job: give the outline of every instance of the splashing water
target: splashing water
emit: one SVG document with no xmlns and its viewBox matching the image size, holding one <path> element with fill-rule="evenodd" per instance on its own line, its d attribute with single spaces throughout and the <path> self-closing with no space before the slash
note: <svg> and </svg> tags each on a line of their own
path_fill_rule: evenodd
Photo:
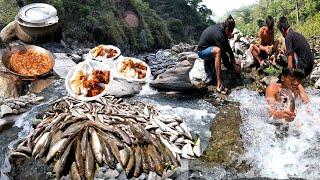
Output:
<svg viewBox="0 0 320 180">
<path fill-rule="evenodd" d="M 309 104 L 302 104 L 300 100 L 296 100 L 296 117 L 294 121 L 290 123 L 283 122 L 279 123 L 274 123 L 276 120 L 269 118 L 266 107 L 267 107 L 265 99 L 256 92 L 245 89 L 231 92 L 230 99 L 241 103 L 241 115 L 243 122 L 240 129 L 243 139 L 245 151 L 244 155 L 240 159 L 244 160 L 250 164 L 252 168 L 246 175 L 248 178 L 253 177 L 263 177 L 284 179 L 291 178 L 295 178 L 316 179 L 320 177 L 320 103 L 319 90 L 307 89 L 310 100 Z"/>
</svg>

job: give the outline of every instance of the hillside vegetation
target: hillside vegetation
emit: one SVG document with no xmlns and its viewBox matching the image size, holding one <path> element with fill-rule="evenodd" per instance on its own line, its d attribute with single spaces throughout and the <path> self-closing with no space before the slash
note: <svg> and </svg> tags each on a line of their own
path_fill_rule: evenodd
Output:
<svg viewBox="0 0 320 180">
<path fill-rule="evenodd" d="M 201 0 L 39 0 L 18 0 L 27 4 L 35 2 L 42 2 L 52 4 L 58 11 L 58 15 L 64 31 L 64 39 L 69 43 L 83 44 L 85 46 L 93 46 L 101 43 L 117 45 L 129 52 L 133 52 L 166 48 L 170 46 L 174 43 L 183 42 L 197 42 L 201 32 L 205 28 L 214 22 L 208 19 L 213 14 L 206 6 L 200 5 Z M 0 11 L 1 15 L 0 22 L 6 24 L 13 20 L 19 9 L 16 2 L 11 0 L 0 0 Z"/>
</svg>

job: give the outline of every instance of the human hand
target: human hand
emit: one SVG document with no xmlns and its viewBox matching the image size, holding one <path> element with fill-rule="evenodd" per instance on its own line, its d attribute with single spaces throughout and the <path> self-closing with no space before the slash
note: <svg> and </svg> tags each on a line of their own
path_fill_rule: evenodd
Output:
<svg viewBox="0 0 320 180">
<path fill-rule="evenodd" d="M 295 112 L 287 111 L 287 110 L 283 112 L 283 118 L 288 122 L 292 122 L 294 120 L 296 115 Z"/>
<path fill-rule="evenodd" d="M 271 52 L 272 47 L 271 46 L 267 46 L 265 49 L 265 50 L 268 55 L 272 53 Z"/>
</svg>

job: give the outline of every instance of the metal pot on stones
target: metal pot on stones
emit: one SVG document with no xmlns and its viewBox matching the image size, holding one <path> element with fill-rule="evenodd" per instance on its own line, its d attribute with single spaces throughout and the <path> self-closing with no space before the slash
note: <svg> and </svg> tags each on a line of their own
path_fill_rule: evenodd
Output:
<svg viewBox="0 0 320 180">
<path fill-rule="evenodd" d="M 34 3 L 25 6 L 21 8 L 15 18 L 16 24 L 16 36 L 21 40 L 27 43 L 37 43 L 56 42 L 60 42 L 62 35 L 62 31 L 59 23 L 58 22 L 59 19 L 57 15 L 57 10 L 52 6 L 48 4 L 42 3 Z"/>
</svg>

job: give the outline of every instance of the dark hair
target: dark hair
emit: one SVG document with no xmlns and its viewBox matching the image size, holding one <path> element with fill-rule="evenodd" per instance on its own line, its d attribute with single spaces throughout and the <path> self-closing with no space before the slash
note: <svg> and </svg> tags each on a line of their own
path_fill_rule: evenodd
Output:
<svg viewBox="0 0 320 180">
<path fill-rule="evenodd" d="M 282 72 L 281 75 L 284 76 L 291 76 L 295 78 L 300 80 L 304 78 L 304 72 L 302 70 L 298 69 L 294 69 L 284 68 L 283 70 L 282 68 Z"/>
<path fill-rule="evenodd" d="M 274 26 L 274 21 L 273 17 L 269 15 L 270 16 L 267 16 L 266 20 L 266 24 L 268 27 L 268 28 L 272 29 Z"/>
<path fill-rule="evenodd" d="M 287 30 L 290 26 L 290 25 L 286 17 L 282 16 L 281 18 L 280 16 L 279 22 L 278 20 L 277 26 L 281 33 Z"/>
<path fill-rule="evenodd" d="M 233 31 L 233 30 L 235 27 L 235 22 L 232 16 L 230 14 L 229 17 L 225 20 L 224 25 L 224 29 L 227 29 L 228 27 L 228 30 Z"/>
</svg>

